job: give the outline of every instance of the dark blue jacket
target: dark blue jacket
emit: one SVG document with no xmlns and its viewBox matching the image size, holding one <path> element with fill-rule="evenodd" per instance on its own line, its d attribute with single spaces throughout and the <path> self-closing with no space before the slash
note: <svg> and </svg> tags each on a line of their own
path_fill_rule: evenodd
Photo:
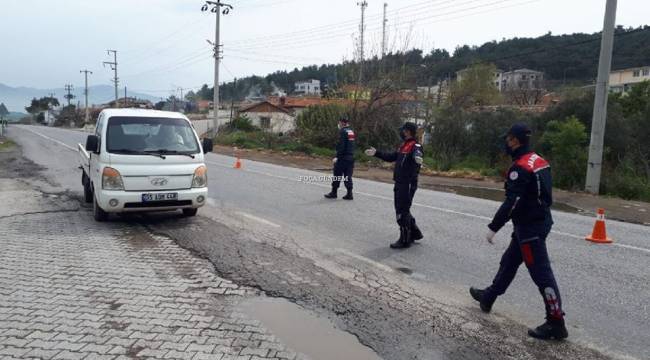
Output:
<svg viewBox="0 0 650 360">
<path fill-rule="evenodd" d="M 506 198 L 488 226 L 492 231 L 498 232 L 511 218 L 514 226 L 529 225 L 549 225 L 553 223 L 550 208 L 553 202 L 552 195 L 552 182 L 550 164 L 538 154 L 530 151 L 528 147 L 522 146 L 515 151 L 512 165 L 508 171 L 505 186 Z"/>
<path fill-rule="evenodd" d="M 416 182 L 420 171 L 421 165 L 416 163 L 415 157 L 423 157 L 423 153 L 422 146 L 414 139 L 408 139 L 394 152 L 385 152 L 377 151 L 374 156 L 388 162 L 395 162 L 393 180 L 397 183 L 411 183 Z"/>
<path fill-rule="evenodd" d="M 339 140 L 336 146 L 336 159 L 341 160 L 353 161 L 354 157 L 356 138 L 355 132 L 349 127 L 343 127 L 339 132 Z"/>
</svg>

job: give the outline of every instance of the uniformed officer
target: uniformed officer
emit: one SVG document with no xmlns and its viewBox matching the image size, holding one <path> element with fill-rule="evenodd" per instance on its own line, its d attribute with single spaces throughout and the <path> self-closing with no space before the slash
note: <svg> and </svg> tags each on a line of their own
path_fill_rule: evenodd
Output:
<svg viewBox="0 0 650 360">
<path fill-rule="evenodd" d="M 560 294 L 551 266 L 545 242 L 553 223 L 550 208 L 552 201 L 552 191 L 551 172 L 549 163 L 537 154 L 529 149 L 531 130 L 527 125 L 519 123 L 512 126 L 505 137 L 505 151 L 512 156 L 513 162 L 508 172 L 505 187 L 507 197 L 488 226 L 487 242 L 493 243 L 494 235 L 511 219 L 513 223 L 514 230 L 510 244 L 502 257 L 499 269 L 491 285 L 485 289 L 470 288 L 470 295 L 480 303 L 481 310 L 489 312 L 497 297 L 504 293 L 514 278 L 521 263 L 525 263 L 531 277 L 543 298 L 546 310 L 546 322 L 535 329 L 529 329 L 528 334 L 532 337 L 542 339 L 563 339 L 569 336 L 564 322 L 564 316 Z"/>
<path fill-rule="evenodd" d="M 397 220 L 400 230 L 400 238 L 389 246 L 394 249 L 401 249 L 410 247 L 414 240 L 419 240 L 423 238 L 422 234 L 416 223 L 415 219 L 410 212 L 412 201 L 418 185 L 418 177 L 423 159 L 423 152 L 422 147 L 417 141 L 415 137 L 417 130 L 417 124 L 410 122 L 406 122 L 399 130 L 403 142 L 396 152 L 381 152 L 372 147 L 365 151 L 366 155 L 377 157 L 385 161 L 391 162 L 395 162 L 393 180 L 395 181 L 394 190 L 394 203 Z"/>
<path fill-rule="evenodd" d="M 347 117 L 341 117 L 338 122 L 339 134 L 339 139 L 336 145 L 336 156 L 333 160 L 333 172 L 334 178 L 332 184 L 332 188 L 330 193 L 323 195 L 329 199 L 337 199 L 337 191 L 340 185 L 341 178 L 343 178 L 347 193 L 343 198 L 345 200 L 353 200 L 353 185 L 352 178 L 354 166 L 354 157 L 356 138 L 356 134 L 350 126 L 349 121 Z"/>
</svg>

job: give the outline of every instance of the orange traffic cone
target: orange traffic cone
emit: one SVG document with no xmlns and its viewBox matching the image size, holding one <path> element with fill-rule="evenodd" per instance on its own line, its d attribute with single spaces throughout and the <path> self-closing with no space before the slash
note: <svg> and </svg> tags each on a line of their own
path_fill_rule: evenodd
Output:
<svg viewBox="0 0 650 360">
<path fill-rule="evenodd" d="M 238 157 L 236 157 L 236 161 L 234 165 L 235 170 L 236 169 L 240 169 L 242 168 L 242 164 L 240 158 Z"/>
<path fill-rule="evenodd" d="M 605 218 L 605 211 L 602 207 L 597 210 L 597 217 L 595 225 L 593 229 L 592 234 L 587 236 L 586 240 L 597 243 L 612 243 L 613 241 L 611 238 L 607 237 L 606 231 Z"/>
</svg>

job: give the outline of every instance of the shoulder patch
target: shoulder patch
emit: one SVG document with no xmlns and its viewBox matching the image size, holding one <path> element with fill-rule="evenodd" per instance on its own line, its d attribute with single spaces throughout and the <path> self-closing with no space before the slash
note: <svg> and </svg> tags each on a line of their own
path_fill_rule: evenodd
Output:
<svg viewBox="0 0 650 360">
<path fill-rule="evenodd" d="M 550 167 L 549 163 L 539 155 L 533 152 L 525 155 L 516 161 L 516 165 L 529 172 L 535 172 L 535 173 L 539 171 Z"/>
<path fill-rule="evenodd" d="M 519 176 L 518 172 L 516 171 L 511 171 L 509 175 L 509 179 L 513 181 L 517 180 Z"/>
<path fill-rule="evenodd" d="M 348 140 L 350 140 L 354 141 L 356 136 L 353 130 L 347 130 L 347 134 Z"/>
<path fill-rule="evenodd" d="M 411 152 L 413 148 L 416 143 L 413 141 L 408 141 L 404 143 L 403 143 L 399 150 L 400 153 L 402 153 L 406 154 Z"/>
</svg>

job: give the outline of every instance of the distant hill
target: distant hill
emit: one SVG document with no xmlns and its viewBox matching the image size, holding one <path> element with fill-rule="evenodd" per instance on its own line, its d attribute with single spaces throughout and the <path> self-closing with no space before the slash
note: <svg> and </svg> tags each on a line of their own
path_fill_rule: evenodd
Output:
<svg viewBox="0 0 650 360">
<path fill-rule="evenodd" d="M 23 118 L 24 117 L 29 115 L 27 113 L 17 112 L 11 112 L 7 115 L 6 119 L 7 118 L 9 122 L 16 122 Z"/>
<path fill-rule="evenodd" d="M 66 92 L 63 88 L 49 89 L 41 89 L 25 87 L 11 87 L 0 83 L 0 102 L 5 104 L 10 112 L 25 112 L 25 107 L 30 105 L 32 98 L 38 98 L 48 96 L 52 92 L 62 105 L 65 101 L 63 96 Z M 89 104 L 103 104 L 114 99 L 114 87 L 107 85 L 98 85 L 89 87 Z M 72 102 L 75 104 L 80 103 L 83 107 L 84 101 L 83 86 L 75 86 L 73 93 L 76 97 Z M 127 96 L 148 100 L 155 102 L 160 98 L 146 94 L 129 92 Z M 122 92 L 119 96 L 123 96 Z"/>
<path fill-rule="evenodd" d="M 558 35 L 548 34 L 535 38 L 515 38 L 489 42 L 479 46 L 458 46 L 452 54 L 443 49 L 435 49 L 427 54 L 418 49 L 388 54 L 381 60 L 374 58 L 365 60 L 364 67 L 364 82 L 370 82 L 379 78 L 384 74 L 392 74 L 394 79 L 399 79 L 399 86 L 406 88 L 426 85 L 448 77 L 454 78 L 456 71 L 463 69 L 475 62 L 486 62 L 493 63 L 500 69 L 506 71 L 523 68 L 544 71 L 547 84 L 551 88 L 565 83 L 583 84 L 592 83 L 596 77 L 599 59 L 600 41 L 600 33 L 587 34 L 581 33 Z M 232 82 L 221 86 L 221 94 L 225 101 L 232 97 L 242 100 L 253 88 L 260 88 L 264 94 L 270 93 L 275 85 L 291 93 L 295 82 L 310 79 L 317 79 L 331 87 L 358 82 L 359 64 L 353 61 L 348 61 L 338 64 L 315 65 L 297 68 L 292 71 L 279 71 L 263 77 L 253 76 L 237 79 L 236 88 Z M 617 28 L 615 34 L 612 70 L 650 65 L 650 26 L 643 26 L 635 29 Z M 203 98 L 210 98 L 211 94 L 210 88 L 200 94 Z"/>
</svg>

